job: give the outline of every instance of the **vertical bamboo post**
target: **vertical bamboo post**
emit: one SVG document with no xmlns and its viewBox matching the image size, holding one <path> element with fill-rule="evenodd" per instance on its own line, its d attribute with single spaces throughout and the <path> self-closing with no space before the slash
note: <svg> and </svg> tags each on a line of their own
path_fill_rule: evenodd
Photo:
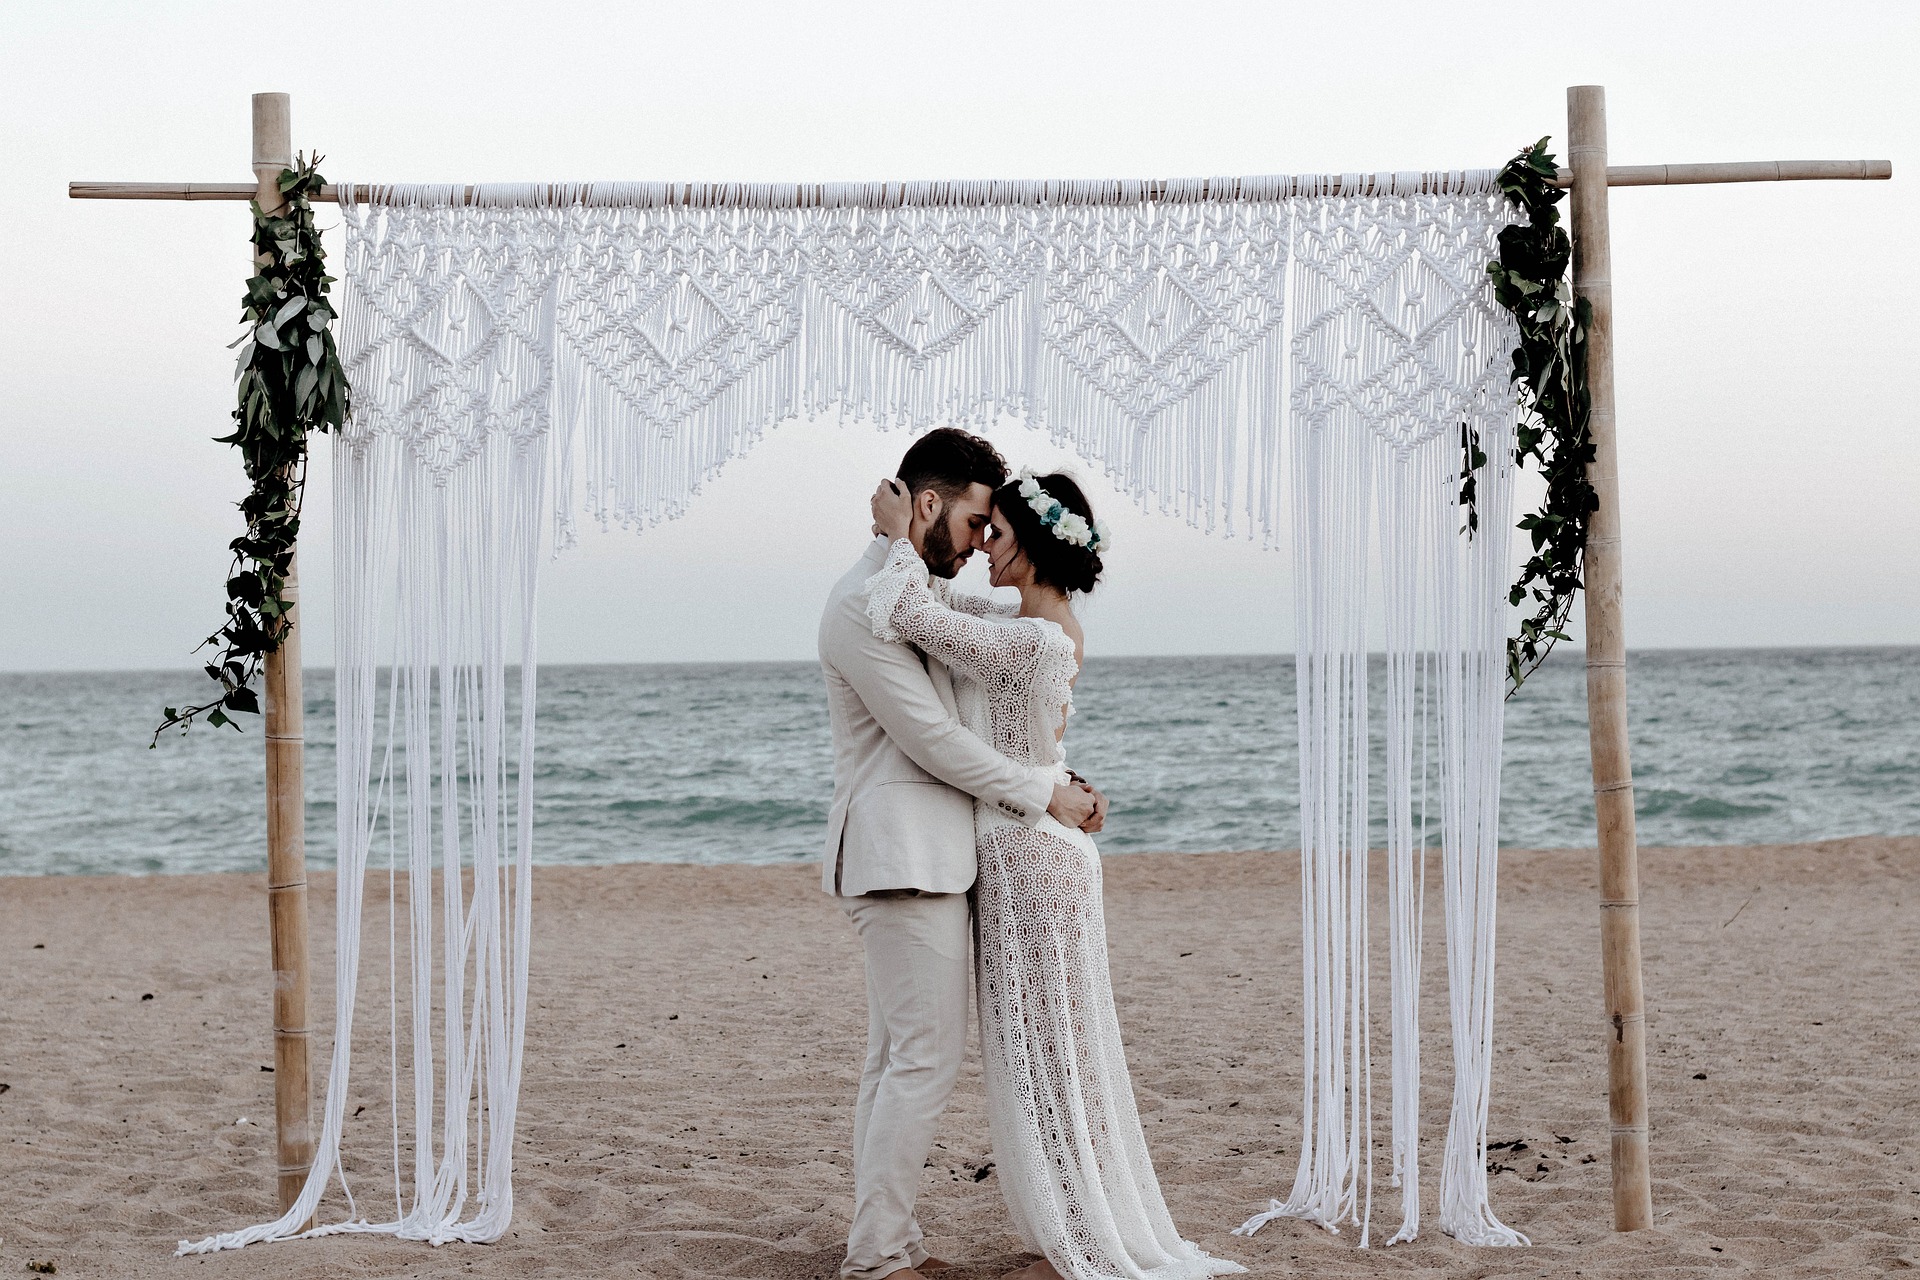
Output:
<svg viewBox="0 0 1920 1280">
<path fill-rule="evenodd" d="M 278 649 L 265 659 L 265 729 L 270 947 L 274 980 L 273 1001 L 278 1206 L 283 1213 L 297 1201 L 312 1162 L 308 1004 L 308 909 L 304 851 L 304 751 L 301 653 L 297 606 L 286 615 Z M 275 213 L 285 206 L 278 185 L 279 174 L 293 163 L 289 96 L 281 92 L 252 95 L 252 165 L 258 184 L 257 199 L 262 212 Z M 292 603 L 298 600 L 297 562 L 289 568 L 284 596 Z"/>
<path fill-rule="evenodd" d="M 1645 1031 L 1638 904 L 1639 888 L 1633 787 L 1628 745 L 1620 511 L 1617 473 L 1605 95 L 1602 86 L 1573 86 L 1568 91 L 1575 291 L 1593 307 L 1588 337 L 1588 372 L 1595 457 L 1587 474 L 1596 494 L 1584 564 L 1588 710 L 1600 867 L 1603 977 L 1607 1013 L 1611 1178 L 1615 1230 L 1628 1231 L 1649 1227 L 1652 1218 L 1645 1069 Z"/>
</svg>

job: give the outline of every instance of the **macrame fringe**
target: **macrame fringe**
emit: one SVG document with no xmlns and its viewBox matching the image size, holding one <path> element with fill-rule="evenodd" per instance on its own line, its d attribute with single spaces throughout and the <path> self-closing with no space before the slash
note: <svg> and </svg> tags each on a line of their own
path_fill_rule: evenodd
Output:
<svg viewBox="0 0 1920 1280">
<path fill-rule="evenodd" d="M 820 206 L 649 203 L 651 187 L 568 188 L 576 203 L 538 202 L 531 186 L 472 189 L 441 187 L 379 189 L 375 205 L 344 203 L 366 328 L 350 367 L 366 430 L 403 432 L 435 469 L 455 468 L 487 429 L 539 435 L 556 419 L 555 477 L 567 499 L 556 513 L 557 548 L 571 545 L 578 508 L 604 523 L 642 529 L 682 513 L 707 481 L 779 421 L 827 415 L 912 430 L 1022 418 L 1098 466 L 1138 503 L 1210 530 L 1277 541 L 1284 484 L 1279 439 L 1289 361 L 1330 395 L 1355 395 L 1375 428 L 1408 437 L 1448 428 L 1453 405 L 1478 392 L 1493 363 L 1485 352 L 1436 348 L 1452 317 L 1487 308 L 1477 232 L 1505 210 L 1484 173 L 1241 180 L 1243 191 L 1302 190 L 1296 197 L 1213 202 L 1183 197 L 1221 184 L 1160 184 L 1183 199 L 1162 203 L 857 204 L 852 196 Z M 1446 265 L 1408 314 L 1383 315 L 1367 293 L 1407 265 L 1409 253 L 1373 261 L 1359 279 L 1337 276 L 1346 255 L 1384 227 L 1417 227 L 1428 242 L 1415 271 Z M 493 318 L 491 338 L 525 369 L 499 370 L 476 343 L 430 339 L 462 307 Z M 1288 280 L 1304 271 L 1337 273 L 1287 324 Z M 1314 196 L 1314 188 L 1414 190 L 1448 187 L 1449 195 Z M 1370 375 L 1353 380 L 1342 361 L 1363 360 Z"/>
<path fill-rule="evenodd" d="M 1419 1226 L 1419 1004 L 1426 853 L 1437 833 L 1442 855 L 1455 1084 L 1441 1177 L 1441 1230 L 1471 1244 L 1525 1244 L 1489 1208 L 1484 1160 L 1493 964 L 1492 919 L 1504 682 L 1504 605 L 1513 421 L 1507 327 L 1477 291 L 1500 221 L 1497 210 L 1462 201 L 1332 198 L 1302 208 L 1294 235 L 1293 497 L 1300 737 L 1305 1089 L 1301 1156 L 1291 1193 L 1238 1228 L 1248 1235 L 1278 1217 L 1300 1217 L 1332 1231 L 1357 1224 L 1362 1248 L 1370 1243 L 1373 1170 L 1369 884 L 1372 672 L 1366 632 L 1371 531 L 1377 532 L 1386 627 L 1384 756 L 1392 1087 L 1389 1183 L 1400 1191 L 1401 1224 L 1388 1244 L 1416 1239 Z M 1474 429 L 1491 461 L 1480 477 L 1480 533 L 1468 540 L 1458 499 L 1462 428 Z"/>
<path fill-rule="evenodd" d="M 276 1221 L 179 1245 L 179 1255 L 238 1248 L 252 1243 L 344 1233 L 375 1233 L 432 1243 L 497 1241 L 511 1220 L 513 1152 L 524 1048 L 531 931 L 533 724 L 535 693 L 534 597 L 549 505 L 543 450 L 501 434 L 488 437 L 453 472 L 441 474 L 402 436 L 347 433 L 335 444 L 339 883 L 335 1036 L 315 1162 L 296 1204 Z M 393 1163 L 394 1216 L 370 1217 L 356 1202 L 341 1163 L 366 925 L 366 891 L 375 849 L 387 846 L 390 1145 Z M 336 1178 L 347 1200 L 347 1217 L 303 1231 Z"/>
<path fill-rule="evenodd" d="M 1471 1244 L 1525 1244 L 1490 1211 L 1485 1168 L 1513 398 L 1507 376 L 1512 335 L 1483 274 L 1507 214 L 1490 171 L 1145 182 L 431 187 L 340 188 L 348 241 L 340 348 L 355 394 L 355 417 L 336 438 L 340 847 L 337 1032 L 316 1164 L 296 1207 L 277 1221 L 186 1245 L 194 1253 L 296 1235 L 338 1177 L 348 1216 L 305 1233 L 377 1232 L 434 1242 L 496 1239 L 507 1227 L 527 985 L 534 681 L 533 597 L 544 540 L 569 545 L 578 512 L 636 529 L 679 516 L 717 470 L 781 421 L 829 414 L 911 430 L 1020 417 L 1105 470 L 1134 499 L 1203 528 L 1275 541 L 1290 526 L 1296 559 L 1305 1018 L 1302 1153 L 1291 1192 L 1238 1230 L 1293 1216 L 1370 1241 L 1374 1152 L 1368 900 L 1374 690 L 1366 635 L 1375 536 L 1386 612 L 1384 767 L 1392 1043 L 1390 1179 L 1401 1195 L 1400 1242 L 1419 1231 L 1419 980 L 1427 851 L 1441 849 L 1455 1081 L 1440 1181 L 1440 1228 Z M 369 861 L 388 845 L 393 1216 L 361 1213 L 340 1170 Z M 1479 536 L 1463 538 L 1457 496 L 1461 425 L 1477 430 L 1491 462 L 1481 477 Z"/>
</svg>

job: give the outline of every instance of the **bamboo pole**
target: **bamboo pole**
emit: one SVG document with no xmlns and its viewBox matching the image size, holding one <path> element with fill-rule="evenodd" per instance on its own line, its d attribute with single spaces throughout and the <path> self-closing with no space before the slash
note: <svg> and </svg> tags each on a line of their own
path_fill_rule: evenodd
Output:
<svg viewBox="0 0 1920 1280">
<path fill-rule="evenodd" d="M 1717 184 L 1774 181 L 1887 180 L 1893 175 L 1890 161 L 1883 160 L 1850 161 L 1768 161 L 1629 166 L 1611 166 L 1606 169 L 1608 187 Z M 1572 182 L 1572 169 L 1559 168 L 1557 185 L 1568 188 Z"/>
<path fill-rule="evenodd" d="M 1690 185 L 1767 181 L 1844 180 L 1884 180 L 1892 178 L 1891 162 L 1883 160 L 1847 161 L 1768 161 L 1611 167 L 1606 171 L 1608 186 Z M 249 200 L 256 189 L 246 184 L 70 182 L 69 195 L 72 199 L 207 200 Z M 675 203 L 709 204 L 724 203 L 723 194 L 704 184 L 684 184 Z M 818 184 L 795 184 L 794 204 L 821 204 Z M 559 199 L 560 195 L 591 190 L 592 183 L 570 187 L 545 186 L 533 189 L 544 199 Z M 1339 174 L 1298 180 L 1304 185 L 1321 189 L 1338 188 Z M 328 183 L 310 198 L 318 203 L 338 201 L 341 188 Z M 371 184 L 351 184 L 356 200 L 367 202 L 378 188 Z M 1564 188 L 1572 183 L 1572 170 L 1560 169 L 1557 183 Z M 1158 195 L 1150 189 L 1143 197 L 1149 200 L 1167 198 L 1163 183 Z M 473 187 L 464 188 L 463 201 L 472 201 Z M 1217 198 L 1233 198 L 1223 190 Z"/>
<path fill-rule="evenodd" d="M 278 648 L 265 658 L 265 734 L 267 805 L 268 895 L 273 992 L 277 1177 L 278 1202 L 282 1214 L 293 1206 L 304 1185 L 314 1156 L 310 1122 L 310 1039 L 308 1023 L 308 909 L 304 851 L 304 751 L 301 653 L 297 603 L 284 618 Z M 293 164 L 289 96 L 281 92 L 252 95 L 252 165 L 258 182 L 254 191 L 263 212 L 276 213 L 285 206 L 277 184 L 280 173 Z M 297 559 L 289 568 L 283 596 L 292 603 L 298 600 Z"/>
<path fill-rule="evenodd" d="M 1652 1218 L 1645 1069 L 1645 1031 L 1638 907 L 1639 887 L 1633 787 L 1628 743 L 1620 513 L 1616 450 L 1605 97 L 1601 86 L 1574 86 L 1568 92 L 1575 292 L 1589 300 L 1588 363 L 1594 460 L 1587 473 L 1596 495 L 1584 561 L 1588 712 L 1600 865 L 1603 983 L 1607 1025 L 1612 1200 L 1615 1230 L 1628 1231 L 1649 1227 Z"/>
</svg>

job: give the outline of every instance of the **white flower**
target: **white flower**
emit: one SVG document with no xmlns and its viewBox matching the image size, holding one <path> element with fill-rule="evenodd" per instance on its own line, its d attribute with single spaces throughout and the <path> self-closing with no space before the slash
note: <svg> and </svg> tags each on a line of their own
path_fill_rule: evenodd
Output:
<svg viewBox="0 0 1920 1280">
<path fill-rule="evenodd" d="M 1111 545 L 1111 537 L 1109 529 L 1105 522 L 1097 520 L 1092 524 L 1092 541 L 1089 549 L 1096 551 L 1103 551 Z"/>
<path fill-rule="evenodd" d="M 1062 539 L 1076 546 L 1086 546 L 1091 536 L 1091 530 L 1084 518 L 1070 511 L 1063 514 L 1058 521 L 1058 532 Z"/>
<path fill-rule="evenodd" d="M 1037 479 L 1030 474 L 1024 474 L 1020 482 L 1018 491 L 1021 497 L 1031 502 L 1034 498 L 1040 495 L 1042 491 Z"/>
</svg>

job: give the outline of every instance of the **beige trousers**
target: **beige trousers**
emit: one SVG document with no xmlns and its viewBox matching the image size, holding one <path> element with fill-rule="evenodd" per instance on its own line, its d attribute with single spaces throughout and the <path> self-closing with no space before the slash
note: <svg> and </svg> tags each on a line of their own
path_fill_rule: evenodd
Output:
<svg viewBox="0 0 1920 1280">
<path fill-rule="evenodd" d="M 900 896 L 870 894 L 841 901 L 863 945 L 870 1017 L 868 1047 L 858 1094 L 854 1128 L 855 1203 L 847 1255 L 840 1272 L 846 1280 L 875 1280 L 927 1260 L 914 1208 L 938 1119 L 951 1093 L 962 1061 L 967 1031 L 970 938 L 968 901 L 964 894 Z"/>
</svg>

